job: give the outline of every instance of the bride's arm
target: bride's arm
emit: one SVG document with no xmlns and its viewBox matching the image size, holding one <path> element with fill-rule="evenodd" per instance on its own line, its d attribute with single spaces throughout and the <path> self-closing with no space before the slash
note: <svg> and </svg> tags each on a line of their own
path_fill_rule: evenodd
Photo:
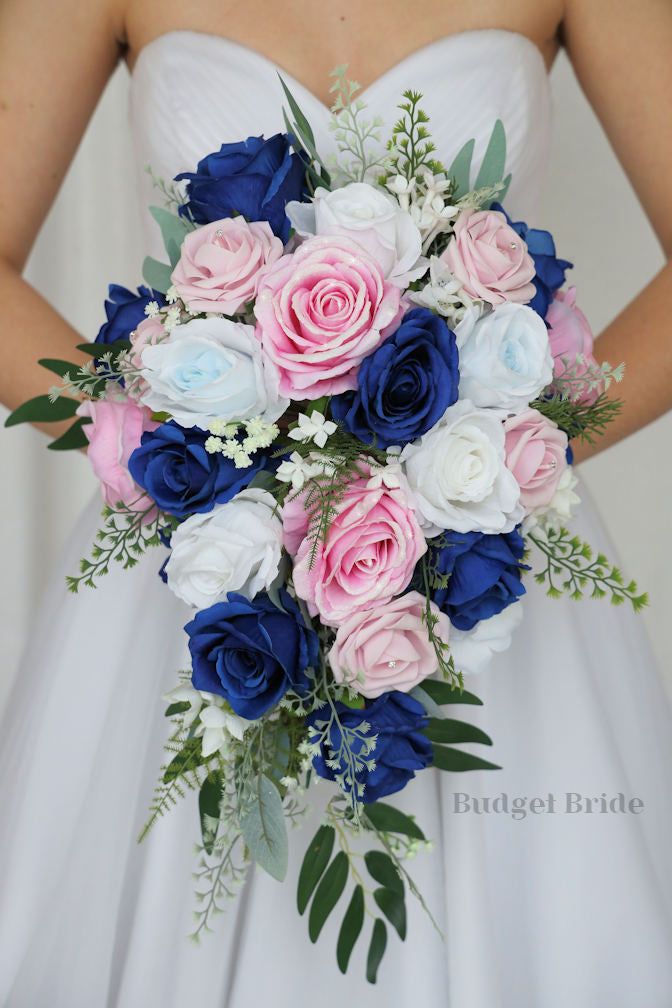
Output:
<svg viewBox="0 0 672 1008">
<path fill-rule="evenodd" d="M 82 359 L 73 348 L 83 338 L 20 276 L 33 242 L 57 192 L 100 95 L 119 58 L 119 26 L 110 5 L 98 0 L 1 0 L 0 13 L 0 303 L 2 307 L 2 338 L 0 342 L 0 401 L 12 409 L 28 398 L 45 392 L 50 383 L 48 373 L 36 364 L 38 358 Z M 58 434 L 56 423 L 44 428 Z"/>
<path fill-rule="evenodd" d="M 625 401 L 625 409 L 596 447 L 597 451 L 631 434 L 672 408 L 672 132 L 670 115 L 672 106 L 672 5 L 669 0 L 567 0 L 562 32 L 564 44 L 582 87 L 603 126 L 618 157 L 630 179 L 669 262 L 602 334 L 596 345 L 597 356 L 614 364 L 626 362 L 626 377 L 613 393 Z M 629 250 L 623 248 L 622 269 L 627 275 Z M 593 454 L 595 450 L 580 448 L 578 460 Z M 619 292 L 619 276 L 613 278 L 615 292 Z"/>
</svg>

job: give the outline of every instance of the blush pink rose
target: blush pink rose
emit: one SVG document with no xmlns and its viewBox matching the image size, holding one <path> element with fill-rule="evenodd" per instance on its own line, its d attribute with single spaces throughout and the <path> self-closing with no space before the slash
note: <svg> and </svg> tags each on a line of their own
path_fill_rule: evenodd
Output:
<svg viewBox="0 0 672 1008">
<path fill-rule="evenodd" d="M 368 471 L 352 482 L 339 504 L 330 524 L 326 540 L 318 542 L 316 551 L 312 551 L 313 541 L 307 530 L 308 519 L 304 519 L 305 534 L 298 547 L 295 557 L 293 579 L 297 594 L 306 601 L 311 615 L 319 614 L 324 623 L 336 627 L 358 610 L 368 610 L 386 603 L 408 587 L 417 561 L 427 551 L 426 541 L 406 492 L 401 487 L 389 488 L 371 479 Z M 283 520 L 292 530 L 292 538 L 295 543 L 301 520 L 297 510 L 304 503 L 299 496 L 285 504 Z"/>
<path fill-rule="evenodd" d="M 567 465 L 566 454 L 568 439 L 566 434 L 552 421 L 533 408 L 529 408 L 505 421 L 505 462 L 520 487 L 520 502 L 528 512 L 537 507 L 548 505 L 552 499 Z"/>
<path fill-rule="evenodd" d="M 78 408 L 77 413 L 81 416 L 90 417 L 92 422 L 84 425 L 83 430 L 89 442 L 87 455 L 95 475 L 100 482 L 104 500 L 111 508 L 121 502 L 134 511 L 143 511 L 151 505 L 151 501 L 132 479 L 128 470 L 128 461 L 131 454 L 140 444 L 142 433 L 158 428 L 159 424 L 152 420 L 150 412 L 130 400 L 117 401 L 116 400 L 85 401 Z"/>
<path fill-rule="evenodd" d="M 554 364 L 554 376 L 559 379 L 565 374 L 568 364 L 578 378 L 599 366 L 593 354 L 593 334 L 585 315 L 576 305 L 576 288 L 572 287 L 565 291 L 557 291 L 547 311 L 546 320 L 549 327 L 549 342 Z M 602 385 L 591 388 L 586 382 L 586 388 L 575 388 L 578 400 L 592 405 L 603 390 Z M 577 355 L 582 355 L 585 363 L 576 365 Z"/>
<path fill-rule="evenodd" d="M 389 690 L 408 692 L 437 671 L 436 653 L 429 639 L 423 616 L 425 609 L 425 598 L 417 592 L 410 592 L 371 610 L 354 613 L 339 626 L 333 646 L 329 653 L 329 660 L 335 681 L 347 684 L 363 696 L 373 700 Z M 444 642 L 448 641 L 450 627 L 449 618 L 432 603 L 432 611 L 438 620 L 434 631 Z"/>
<path fill-rule="evenodd" d="M 258 333 L 265 351 L 280 369 L 280 394 L 295 399 L 313 399 L 357 388 L 356 374 L 361 361 L 380 345 L 392 324 L 398 320 L 400 312 L 400 290 L 385 280 L 379 264 L 353 241 L 341 236 L 311 238 L 267 269 L 260 282 L 255 310 Z"/>
<path fill-rule="evenodd" d="M 167 333 L 162 323 L 160 316 L 146 317 L 130 334 L 131 350 L 130 362 L 139 371 L 143 368 L 142 357 L 142 350 L 149 345 L 154 345 L 166 337 Z M 127 382 L 127 391 L 135 399 L 139 399 L 143 393 L 147 391 L 149 387 L 145 379 L 139 374 Z"/>
<path fill-rule="evenodd" d="M 268 222 L 247 222 L 241 216 L 208 223 L 187 234 L 182 245 L 180 258 L 173 271 L 171 279 L 178 294 L 191 312 L 214 312 L 231 315 L 241 311 L 256 296 L 260 273 L 265 266 L 278 260 L 283 255 L 283 244 L 273 233 Z"/>
<path fill-rule="evenodd" d="M 532 280 L 535 275 L 535 267 L 526 244 L 509 225 L 504 214 L 498 211 L 486 210 L 479 211 L 465 210 L 457 216 L 454 227 L 454 233 L 440 259 L 455 276 L 468 295 L 492 305 L 510 302 L 526 304 L 536 294 Z"/>
</svg>

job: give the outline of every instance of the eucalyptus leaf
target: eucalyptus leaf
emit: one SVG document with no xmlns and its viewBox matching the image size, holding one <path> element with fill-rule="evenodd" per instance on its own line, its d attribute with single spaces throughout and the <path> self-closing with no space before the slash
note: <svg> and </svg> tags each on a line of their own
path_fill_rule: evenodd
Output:
<svg viewBox="0 0 672 1008">
<path fill-rule="evenodd" d="M 40 395 L 25 402 L 10 414 L 5 421 L 4 426 L 11 427 L 22 423 L 55 422 L 68 419 L 76 415 L 76 411 L 79 405 L 78 401 L 60 395 L 53 403 L 47 395 Z"/>
<path fill-rule="evenodd" d="M 459 197 L 464 195 L 470 190 L 470 180 L 471 162 L 475 144 L 475 140 L 471 139 L 462 147 L 454 159 L 450 167 L 447 171 L 447 176 L 453 179 L 455 187 L 454 196 Z"/>
<path fill-rule="evenodd" d="M 441 708 L 421 686 L 416 686 L 410 691 L 410 695 L 420 703 L 430 717 L 440 719 L 444 717 L 444 715 Z"/>
<path fill-rule="evenodd" d="M 335 838 L 335 832 L 333 826 L 323 825 L 318 829 L 305 854 L 299 876 L 297 894 L 297 905 L 300 916 L 304 913 L 312 895 L 330 860 Z"/>
<path fill-rule="evenodd" d="M 376 802 L 367 805 L 365 816 L 374 828 L 382 832 L 399 833 L 422 841 L 426 839 L 424 833 L 410 817 L 396 808 L 383 802 Z"/>
<path fill-rule="evenodd" d="M 506 158 L 506 139 L 504 127 L 502 121 L 497 119 L 494 126 L 473 188 L 478 189 L 495 185 L 502 181 L 504 174 Z"/>
<path fill-rule="evenodd" d="M 327 869 L 318 886 L 310 908 L 308 927 L 309 935 L 311 942 L 316 942 L 327 919 L 341 897 L 347 881 L 349 866 L 347 855 L 343 851 L 339 851 Z"/>
<path fill-rule="evenodd" d="M 387 853 L 380 851 L 370 851 L 365 854 L 365 861 L 367 869 L 372 878 L 382 886 L 395 892 L 403 895 L 404 889 L 403 881 L 391 857 Z"/>
<path fill-rule="evenodd" d="M 373 929 L 367 957 L 366 976 L 369 983 L 374 984 L 376 983 L 378 968 L 385 952 L 387 941 L 387 929 L 384 921 L 380 918 L 376 918 Z"/>
<path fill-rule="evenodd" d="M 278 789 L 269 778 L 262 774 L 257 779 L 248 805 L 240 820 L 240 828 L 251 857 L 258 864 L 274 878 L 281 882 L 285 879 L 288 863 L 288 840 L 282 802 Z"/>
<path fill-rule="evenodd" d="M 81 417 L 71 425 L 65 433 L 48 444 L 47 448 L 54 451 L 77 450 L 87 447 L 89 443 L 83 429 L 85 425 L 91 423 L 90 418 L 86 417 Z"/>
<path fill-rule="evenodd" d="M 406 939 L 407 921 L 405 902 L 403 894 L 384 888 L 379 888 L 374 891 L 374 900 L 389 922 L 394 927 L 402 941 Z"/>
<path fill-rule="evenodd" d="M 172 269 L 170 265 L 161 263 L 149 256 L 144 259 L 142 270 L 143 278 L 150 287 L 156 291 L 165 294 L 171 285 L 171 277 Z"/>
<path fill-rule="evenodd" d="M 441 743 L 480 743 L 486 745 L 492 745 L 492 741 L 489 736 L 478 727 L 458 720 L 443 718 L 439 719 L 431 718 L 428 726 L 423 732 L 430 741 Z"/>
<path fill-rule="evenodd" d="M 362 930 L 364 918 L 364 893 L 361 885 L 356 885 L 342 923 L 339 933 L 336 953 L 338 966 L 342 974 L 346 973 L 353 948 Z"/>
<path fill-rule="evenodd" d="M 501 767 L 464 751 L 440 745 L 433 745 L 433 766 L 441 770 L 453 772 L 462 772 L 474 770 L 494 769 L 501 769 Z"/>
<path fill-rule="evenodd" d="M 171 267 L 175 266 L 180 256 L 180 249 L 185 237 L 194 228 L 188 220 L 160 207 L 150 207 L 150 213 L 160 227 L 165 249 L 170 258 Z M 160 289 L 152 285 L 156 291 Z"/>
</svg>

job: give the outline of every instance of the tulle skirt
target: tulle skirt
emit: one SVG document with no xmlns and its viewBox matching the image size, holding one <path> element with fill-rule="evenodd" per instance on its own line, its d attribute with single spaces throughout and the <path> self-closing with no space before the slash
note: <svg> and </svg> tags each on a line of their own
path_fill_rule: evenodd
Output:
<svg viewBox="0 0 672 1008">
<path fill-rule="evenodd" d="M 330 786 L 323 782 L 310 795 L 312 807 L 290 837 L 290 869 L 284 886 L 252 869 L 239 895 L 197 947 L 188 937 L 194 926 L 193 867 L 199 832 L 195 793 L 188 794 L 139 847 L 136 841 L 156 783 L 166 732 L 162 694 L 176 684 L 176 670 L 188 667 L 183 626 L 189 614 L 156 577 L 162 557 L 154 550 L 132 572 L 112 571 L 97 590 L 68 595 L 62 578 L 88 550 L 99 519 L 97 501 L 82 517 L 34 620 L 28 648 L 0 733 L 0 1003 L 10 1008 L 243 1008 L 269 1003 L 274 1008 L 339 1008 L 357 998 L 369 1008 L 422 1004 L 430 1008 L 666 1008 L 672 1003 L 672 886 L 670 874 L 672 719 L 639 619 L 605 602 L 552 601 L 531 582 L 523 620 L 509 652 L 495 657 L 489 671 L 466 683 L 485 703 L 468 714 L 492 736 L 499 771 L 453 774 L 428 769 L 392 801 L 414 814 L 435 848 L 407 863 L 441 930 L 443 940 L 409 894 L 409 934 L 404 946 L 392 931 L 375 988 L 364 981 L 368 921 L 345 978 L 338 972 L 333 951 L 346 897 L 313 947 L 295 908 L 295 881 L 306 846 L 317 827 Z M 584 501 L 576 529 L 598 547 L 611 549 L 588 501 Z"/>
</svg>

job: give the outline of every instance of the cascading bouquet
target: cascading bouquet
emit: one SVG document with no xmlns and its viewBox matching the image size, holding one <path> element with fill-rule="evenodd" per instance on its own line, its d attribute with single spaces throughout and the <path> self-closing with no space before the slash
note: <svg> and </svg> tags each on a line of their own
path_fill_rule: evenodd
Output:
<svg viewBox="0 0 672 1008">
<path fill-rule="evenodd" d="M 417 93 L 406 91 L 388 143 L 341 70 L 335 72 L 332 124 L 338 155 L 327 164 L 318 152 L 310 125 L 287 89 L 286 133 L 224 145 L 170 184 L 157 180 L 167 204 L 151 211 L 161 229 L 169 265 L 147 258 L 138 294 L 113 285 L 101 329 L 85 367 L 51 359 L 39 362 L 62 378 L 60 386 L 20 407 L 7 422 L 77 419 L 52 449 L 85 447 L 105 494 L 104 527 L 69 588 L 95 584 L 115 560 L 130 569 L 147 547 L 161 543 L 170 550 L 160 573 L 170 589 L 196 611 L 186 627 L 192 666 L 169 697 L 170 740 L 146 830 L 189 789 L 197 789 L 202 832 L 196 934 L 202 932 L 253 861 L 280 880 L 288 864 L 287 822 L 300 817 L 312 777 L 337 782 L 300 872 L 297 901 L 313 942 L 351 882 L 337 945 L 337 963 L 344 973 L 368 912 L 373 918 L 365 973 L 373 983 L 387 942 L 387 923 L 406 937 L 405 889 L 421 899 L 405 861 L 426 840 L 416 820 L 383 801 L 427 767 L 453 772 L 497 767 L 459 744 L 491 744 L 483 730 L 445 714 L 445 706 L 480 703 L 462 681 L 511 640 L 533 548 L 543 561 L 534 578 L 552 594 L 606 596 L 639 609 L 647 600 L 608 560 L 565 530 L 576 497 L 570 441 L 597 437 L 621 407 L 605 390 L 623 371 L 595 363 L 589 326 L 563 282 L 570 263 L 557 258 L 551 235 L 510 219 L 500 204 L 507 191 L 505 134 L 498 121 L 471 186 L 472 139 L 447 169 L 437 159 Z"/>
</svg>

